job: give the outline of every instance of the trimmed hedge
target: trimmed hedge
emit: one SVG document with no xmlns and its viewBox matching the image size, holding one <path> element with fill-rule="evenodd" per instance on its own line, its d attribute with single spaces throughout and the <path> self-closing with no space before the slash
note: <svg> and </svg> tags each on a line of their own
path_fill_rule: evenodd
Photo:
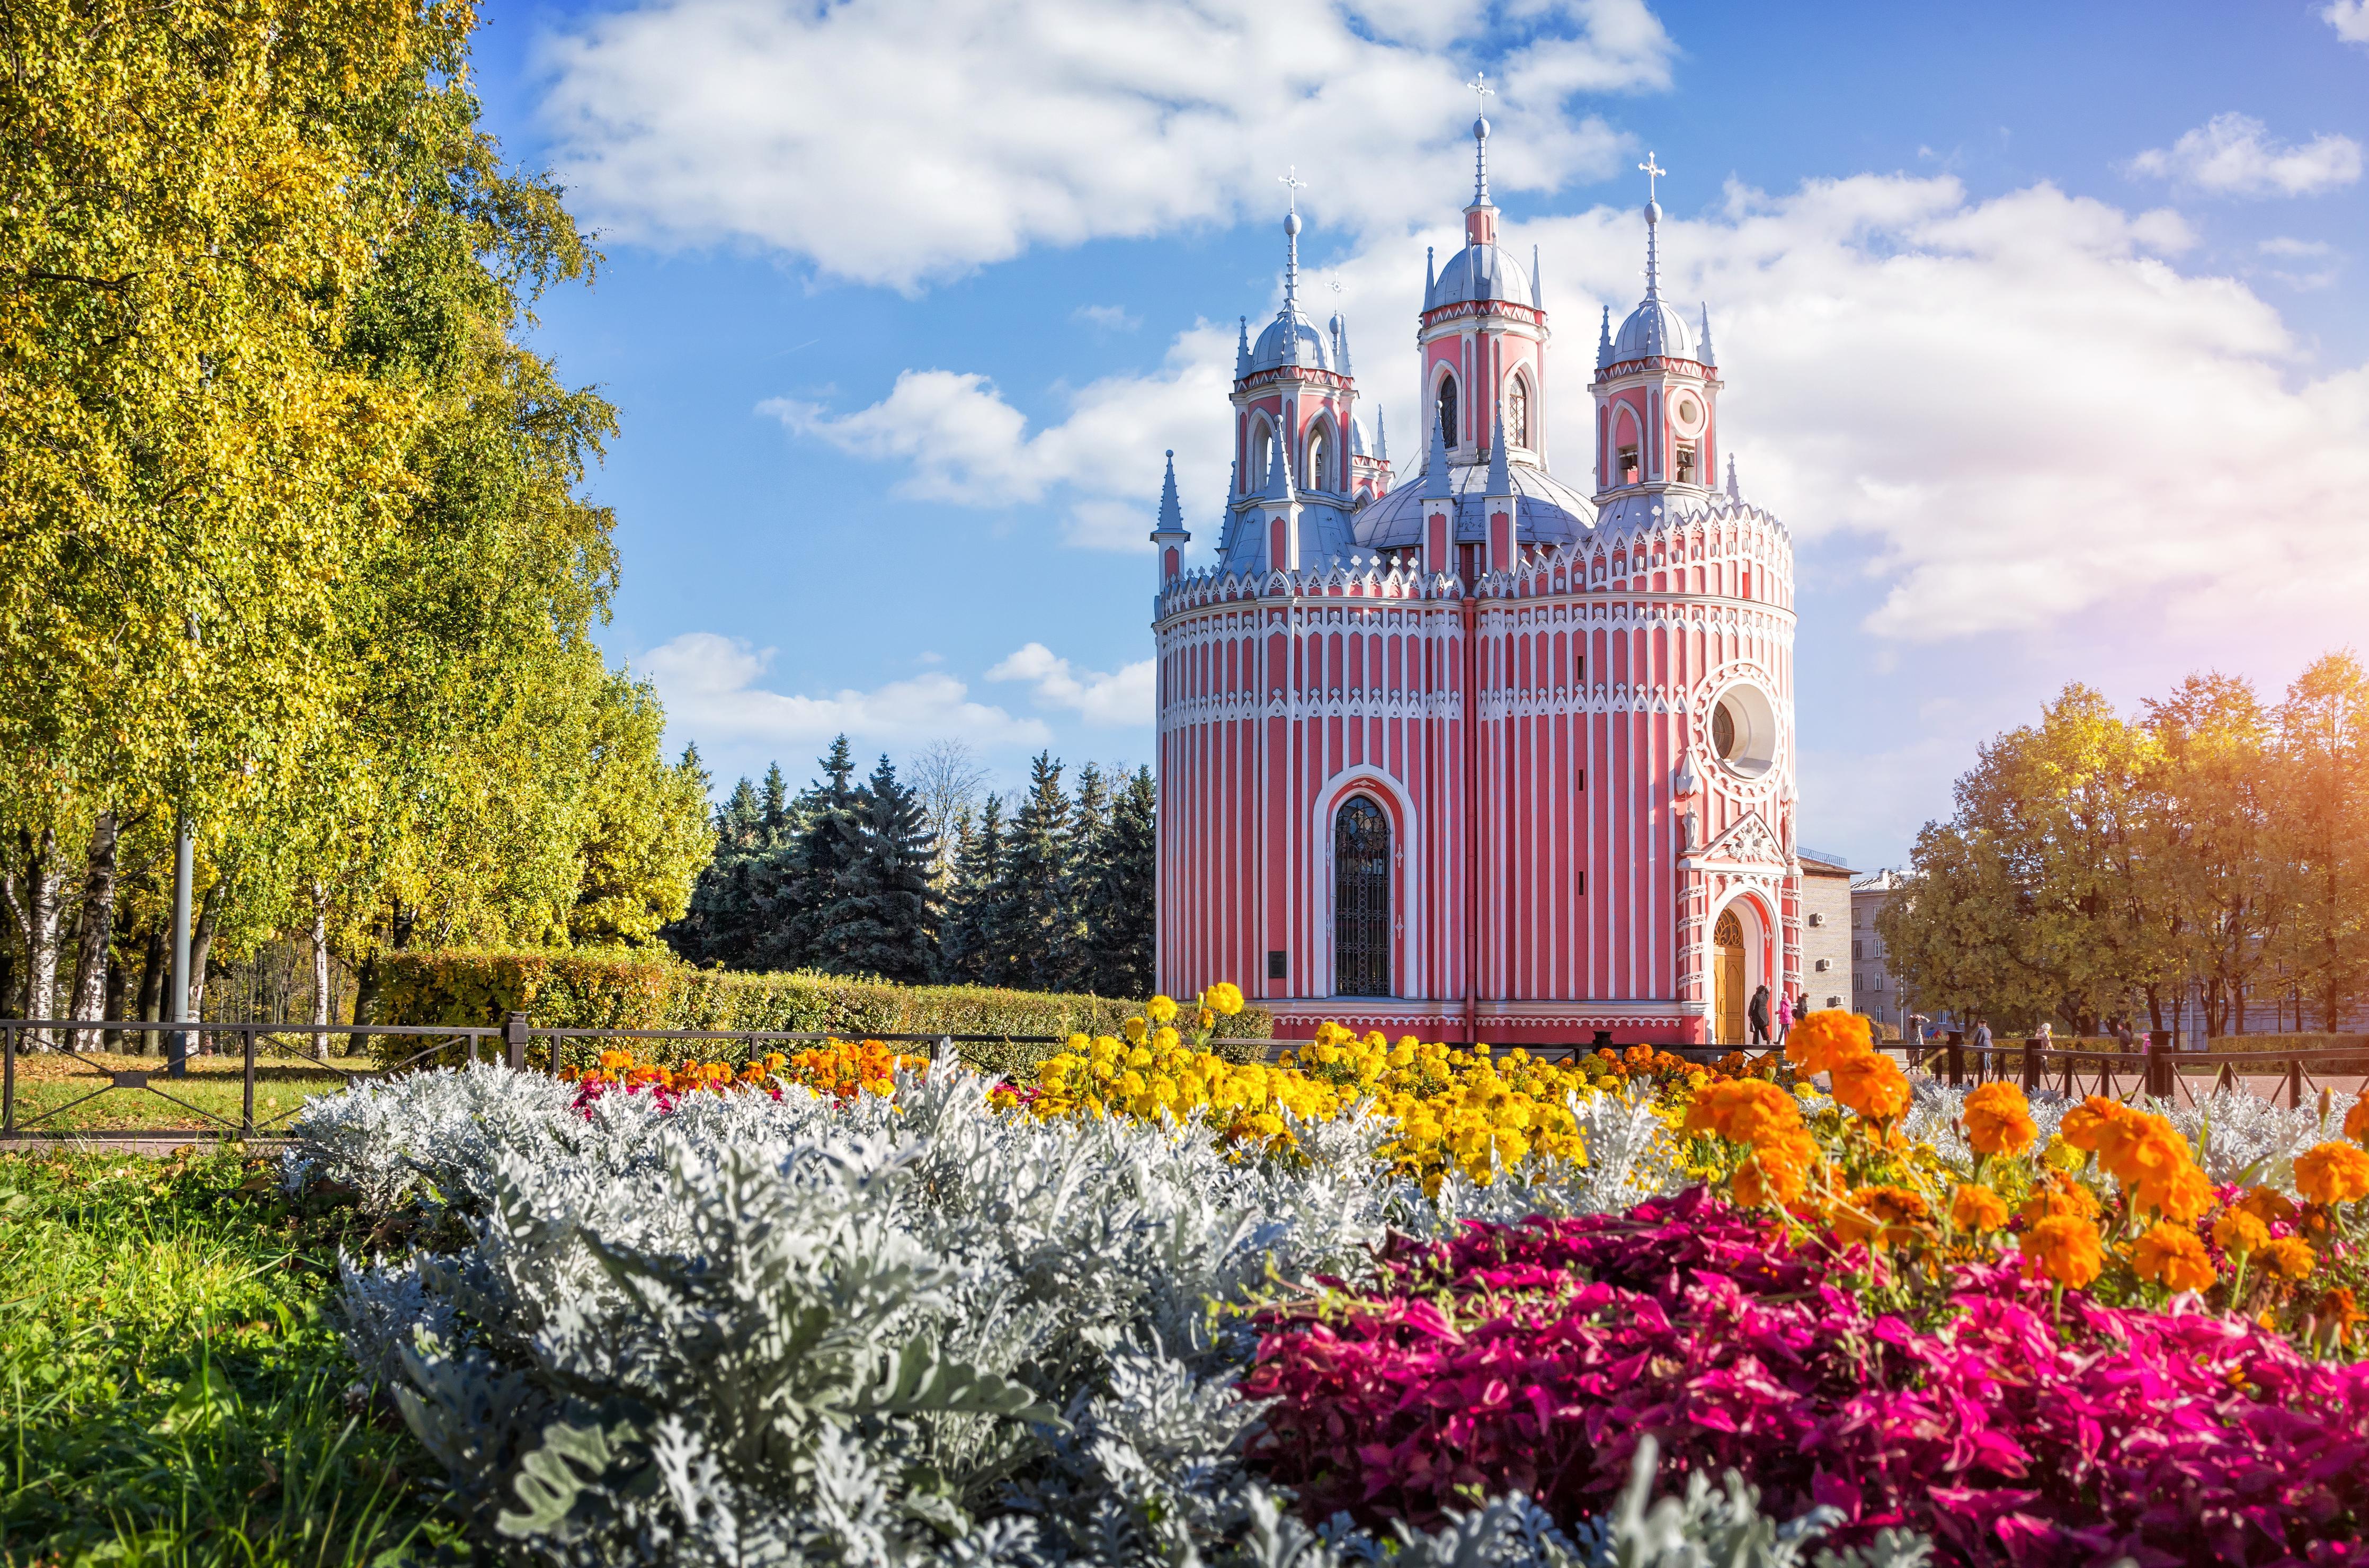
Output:
<svg viewBox="0 0 2369 1568">
<path fill-rule="evenodd" d="M 894 1034 L 984 1035 L 1004 1037 L 1001 1043 L 963 1045 L 965 1058 L 984 1070 L 1020 1074 L 1057 1047 L 1013 1044 L 1009 1036 L 1117 1033 L 1123 1020 L 1140 1010 L 1140 1001 L 966 986 L 910 986 L 809 972 L 750 973 L 695 967 L 670 955 L 627 951 L 452 949 L 380 954 L 381 990 L 372 1023 L 493 1026 L 518 1010 L 536 1027 L 809 1031 L 855 1038 Z M 1230 1042 L 1265 1041 L 1273 1036 L 1273 1017 L 1247 1007 L 1218 1028 Z M 375 1036 L 391 1060 L 418 1048 L 415 1036 Z M 698 1042 L 645 1041 L 642 1055 L 663 1058 Z M 1259 1047 L 1235 1045 L 1219 1053 L 1249 1059 Z"/>
</svg>

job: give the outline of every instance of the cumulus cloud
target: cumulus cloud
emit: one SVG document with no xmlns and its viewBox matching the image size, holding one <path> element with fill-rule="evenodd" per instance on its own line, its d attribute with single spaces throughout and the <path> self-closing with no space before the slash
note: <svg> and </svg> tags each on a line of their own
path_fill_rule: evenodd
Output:
<svg viewBox="0 0 2369 1568">
<path fill-rule="evenodd" d="M 1140 318 L 1118 304 L 1082 304 L 1073 311 L 1073 318 L 1106 331 L 1132 331 L 1140 326 Z"/>
<path fill-rule="evenodd" d="M 1154 706 L 1156 661 L 1145 658 L 1110 673 L 1079 670 L 1040 643 L 1031 641 L 986 672 L 990 681 L 1025 682 L 1032 687 L 1038 704 L 1074 711 L 1090 723 L 1100 725 L 1140 727 L 1149 722 Z"/>
<path fill-rule="evenodd" d="M 646 0 L 583 20 L 544 40 L 544 116 L 572 204 L 613 238 L 667 246 L 748 241 L 805 258 L 825 275 L 905 290 L 1043 245 L 1149 235 L 1271 211 L 1282 150 L 1315 182 L 1302 204 L 1312 214 L 1362 229 L 1404 225 L 1417 193 L 1453 188 L 1469 165 L 1470 64 L 1453 46 L 1472 44 L 1489 17 L 1476 0 L 855 0 L 822 7 L 795 0 Z M 1600 119 L 1565 116 L 1569 94 L 1666 87 L 1674 46 L 1642 0 L 1513 0 L 1527 43 L 1505 61 L 1491 118 L 1508 132 L 1491 173 L 1502 189 L 1540 191 L 1613 170 L 1623 143 Z"/>
<path fill-rule="evenodd" d="M 1214 511 L 1221 497 L 1230 440 L 1228 407 L 1235 339 L 1228 330 L 1202 323 L 1174 338 L 1160 371 L 1100 379 L 1067 395 L 1064 418 L 1031 431 L 1028 420 L 984 374 L 934 369 L 902 372 L 886 399 L 846 414 L 790 399 L 771 399 L 759 406 L 795 432 L 859 457 L 905 465 L 898 491 L 910 498 L 986 508 L 1034 505 L 1057 493 L 1065 502 L 1062 529 L 1070 542 L 1096 548 L 1147 549 L 1168 449 L 1177 451 L 1180 471 L 1218 475 L 1204 490 L 1207 510 Z"/>
<path fill-rule="evenodd" d="M 2212 624 L 2333 614 L 2369 595 L 2369 569 L 2358 548 L 2362 496 L 2369 494 L 2369 368 L 2316 373 L 2275 310 L 2238 279 L 2180 269 L 2195 235 L 2169 211 L 2131 212 L 2042 185 L 1977 201 L 1954 178 L 1861 176 L 1774 195 L 1732 185 L 1711 209 L 1665 221 L 1663 258 L 1673 293 L 1709 302 L 1725 374 L 1722 428 L 1749 498 L 1776 507 L 1824 565 L 1862 582 L 1868 627 L 1892 639 L 1924 641 L 2041 629 L 2101 612 Z M 1085 501 L 1111 512 L 1072 534 L 1137 544 L 1148 530 L 1163 443 L 1178 446 L 1180 484 L 1197 532 L 1226 481 L 1230 335 L 1199 326 L 1180 337 L 1162 372 L 1095 383 L 1066 421 L 1036 432 L 985 385 L 970 385 L 946 432 L 887 442 L 876 432 L 941 405 L 914 394 L 809 427 L 853 450 L 910 462 L 912 483 L 1007 502 L 1128 476 Z M 1524 224 L 1506 237 L 1524 255 L 1538 246 L 1561 355 L 1585 358 L 1600 301 L 1623 315 L 1634 302 L 1642 233 L 1625 206 Z M 1413 319 L 1425 243 L 1454 243 L 1442 228 L 1364 245 L 1338 266 L 1368 420 L 1379 400 L 1412 395 L 1413 367 L 1384 325 Z M 1553 466 L 1583 483 L 1594 453 L 1590 408 L 1580 378 L 1566 374 L 1547 427 Z M 1410 406 L 1392 415 L 1400 475 L 1416 467 Z M 991 427 L 1001 445 L 965 437 Z"/>
<path fill-rule="evenodd" d="M 820 696 L 784 693 L 761 684 L 775 651 L 755 648 L 746 641 L 704 632 L 683 634 L 650 651 L 637 663 L 657 688 L 674 732 L 693 737 L 713 750 L 761 742 L 786 748 L 820 746 L 843 732 L 862 745 L 906 746 L 941 738 L 959 738 L 993 746 L 1045 744 L 1050 733 L 1036 719 L 1014 716 L 1001 707 L 971 701 L 964 682 L 935 670 L 866 691 L 844 690 Z"/>
<path fill-rule="evenodd" d="M 2348 42 L 2369 46 L 2369 0 L 2332 0 L 2319 14 L 2335 30 L 2340 38 Z"/>
<path fill-rule="evenodd" d="M 2169 148 L 2143 151 L 2130 162 L 2132 173 L 2168 180 L 2209 194 L 2242 196 L 2310 196 L 2352 184 L 2362 177 L 2363 150 L 2354 139 L 2337 133 L 2322 133 L 2306 144 L 2282 143 L 2271 137 L 2263 122 L 2235 111 L 2215 116 L 2203 126 L 2185 132 Z"/>
</svg>

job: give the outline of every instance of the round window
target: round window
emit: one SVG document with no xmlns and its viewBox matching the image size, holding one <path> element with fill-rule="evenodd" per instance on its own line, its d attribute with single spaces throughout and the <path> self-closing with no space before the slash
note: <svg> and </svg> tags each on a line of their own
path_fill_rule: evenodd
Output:
<svg viewBox="0 0 2369 1568">
<path fill-rule="evenodd" d="M 1722 693 L 1713 705 L 1709 721 L 1711 750 L 1719 762 L 1733 773 L 1747 778 L 1758 778 L 1774 767 L 1777 752 L 1778 727 L 1772 704 L 1759 687 L 1740 683 Z"/>
<path fill-rule="evenodd" d="M 1700 406 L 1691 396 L 1682 396 L 1678 402 L 1677 411 L 1679 421 L 1688 429 L 1694 428 L 1700 418 Z"/>
</svg>

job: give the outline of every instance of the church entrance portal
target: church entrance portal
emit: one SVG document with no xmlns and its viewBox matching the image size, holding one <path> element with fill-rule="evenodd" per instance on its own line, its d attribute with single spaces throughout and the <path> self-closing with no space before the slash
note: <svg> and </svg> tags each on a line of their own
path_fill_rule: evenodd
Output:
<svg viewBox="0 0 2369 1568">
<path fill-rule="evenodd" d="M 1744 1045 L 1747 1038 L 1746 1007 L 1748 1003 L 1744 926 L 1735 909 L 1728 908 L 1718 916 L 1713 933 L 1712 970 L 1717 1045 Z"/>
<path fill-rule="evenodd" d="M 1339 995 L 1385 996 L 1390 994 L 1390 852 L 1389 821 L 1372 798 L 1356 795 L 1341 806 L 1334 825 L 1335 923 L 1334 990 Z"/>
</svg>

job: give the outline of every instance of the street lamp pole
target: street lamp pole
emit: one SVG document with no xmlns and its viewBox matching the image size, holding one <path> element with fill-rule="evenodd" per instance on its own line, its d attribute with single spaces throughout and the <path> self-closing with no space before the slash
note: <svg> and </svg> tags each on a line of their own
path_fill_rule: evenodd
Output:
<svg viewBox="0 0 2369 1568">
<path fill-rule="evenodd" d="M 172 915 L 172 943 L 170 1021 L 184 1026 L 189 1020 L 191 936 L 191 886 L 193 878 L 193 841 L 188 819 L 185 815 L 177 819 Z M 176 1028 L 166 1035 L 169 1077 L 179 1078 L 187 1076 L 189 1039 L 187 1028 Z"/>
</svg>

